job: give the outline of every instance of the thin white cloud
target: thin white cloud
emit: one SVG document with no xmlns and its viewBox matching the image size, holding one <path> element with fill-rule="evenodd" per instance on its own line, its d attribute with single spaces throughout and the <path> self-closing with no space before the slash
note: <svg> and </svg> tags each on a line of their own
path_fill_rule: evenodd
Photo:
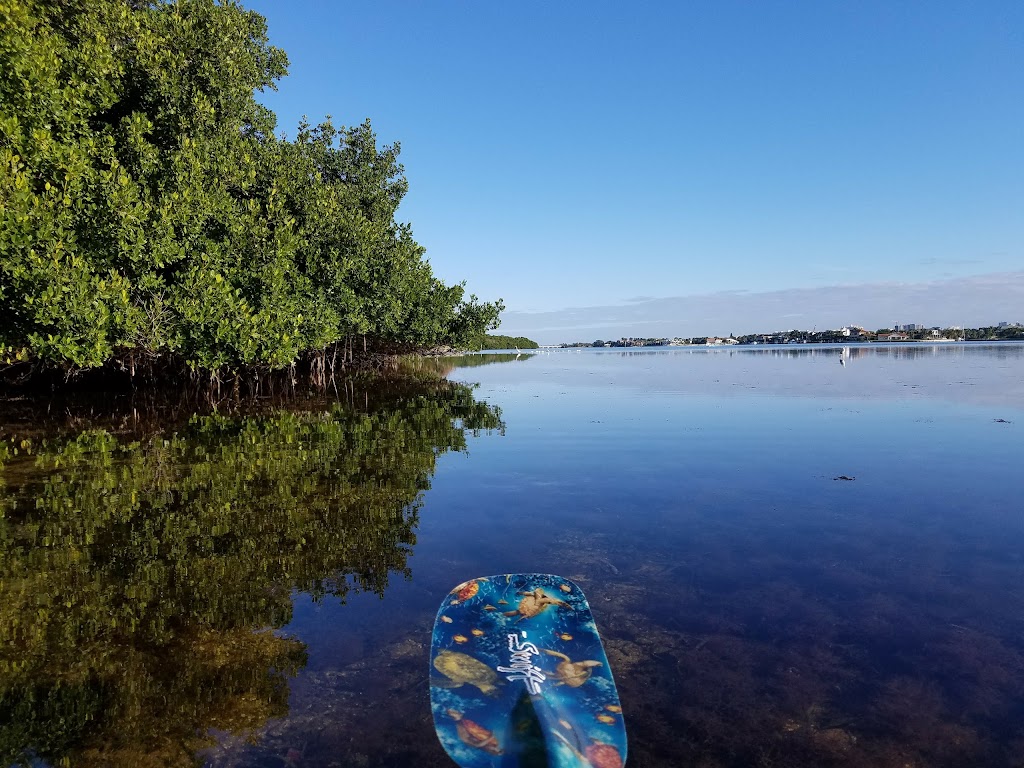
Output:
<svg viewBox="0 0 1024 768">
<path fill-rule="evenodd" d="M 946 327 L 954 325 L 980 326 L 1004 321 L 1024 322 L 1024 270 L 917 282 L 878 282 L 765 292 L 727 291 L 697 295 L 644 299 L 628 305 L 582 307 L 548 312 L 505 312 L 500 332 L 528 336 L 546 344 L 579 340 L 573 332 L 587 330 L 588 334 L 612 339 L 623 335 L 666 336 L 696 336 L 729 333 L 769 332 L 792 327 L 792 317 L 802 317 L 807 328 L 836 328 L 854 323 L 872 329 L 907 323 Z"/>
<path fill-rule="evenodd" d="M 919 260 L 917 264 L 928 266 L 953 266 L 976 265 L 981 264 L 983 260 L 976 258 L 946 258 L 928 257 Z"/>
</svg>

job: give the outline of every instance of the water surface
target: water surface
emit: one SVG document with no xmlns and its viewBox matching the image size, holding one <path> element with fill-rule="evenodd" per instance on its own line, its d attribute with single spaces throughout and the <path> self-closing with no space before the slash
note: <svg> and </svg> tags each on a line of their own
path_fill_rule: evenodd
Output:
<svg viewBox="0 0 1024 768">
<path fill-rule="evenodd" d="M 511 571 L 556 571 L 578 582 L 588 594 L 620 691 L 633 766 L 1015 766 L 1024 761 L 1024 536 L 1019 471 L 1024 394 L 1024 344 L 557 350 L 528 356 L 477 356 L 449 361 L 452 389 L 386 398 L 379 393 L 268 413 L 195 416 L 184 425 L 136 430 L 80 423 L 21 449 L 24 423 L 8 430 L 0 536 L 0 633 L 0 756 L 87 765 L 450 766 L 433 733 L 427 690 L 429 632 L 438 604 L 451 586 L 474 576 Z"/>
</svg>

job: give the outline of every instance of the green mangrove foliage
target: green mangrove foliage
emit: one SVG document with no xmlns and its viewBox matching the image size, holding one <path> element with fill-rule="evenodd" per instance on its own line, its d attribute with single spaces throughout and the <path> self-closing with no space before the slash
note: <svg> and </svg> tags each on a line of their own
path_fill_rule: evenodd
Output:
<svg viewBox="0 0 1024 768">
<path fill-rule="evenodd" d="M 269 717 L 287 714 L 288 681 L 305 663 L 304 645 L 272 631 L 290 621 L 293 590 L 342 600 L 354 590 L 382 594 L 393 574 L 409 575 L 407 559 L 415 542 L 421 500 L 441 453 L 466 450 L 468 433 L 503 427 L 498 411 L 474 400 L 469 387 L 441 382 L 433 393 L 413 394 L 358 410 L 336 404 L 305 412 L 282 410 L 255 417 L 197 416 L 176 431 L 130 439 L 96 428 L 64 439 L 10 438 L 0 442 L 0 765 L 25 764 L 41 758 L 51 765 L 192 765 L 195 751 L 211 743 L 210 729 L 238 732 L 260 728 Z"/>
<path fill-rule="evenodd" d="M 394 214 L 407 189 L 397 145 L 379 147 L 369 121 L 353 127 L 301 124 L 293 141 L 275 136 L 275 116 L 254 98 L 286 74 L 287 56 L 268 42 L 265 19 L 230 0 L 97 0 L 54 3 L 47 0 L 0 0 L 0 365 L 74 371 L 106 365 L 136 372 L 278 369 L 303 361 L 317 371 L 364 350 L 405 351 L 441 345 L 470 346 L 498 322 L 502 302 L 484 303 L 435 278 L 408 225 L 397 223 Z"/>
<path fill-rule="evenodd" d="M 539 347 L 538 343 L 526 337 L 491 334 L 486 334 L 480 341 L 479 349 L 491 350 L 512 349 L 535 349 Z"/>
</svg>

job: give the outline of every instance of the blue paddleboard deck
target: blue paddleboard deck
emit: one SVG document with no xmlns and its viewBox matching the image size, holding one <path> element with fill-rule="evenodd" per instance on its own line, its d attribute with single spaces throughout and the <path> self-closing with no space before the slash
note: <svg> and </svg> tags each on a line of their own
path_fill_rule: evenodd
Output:
<svg viewBox="0 0 1024 768">
<path fill-rule="evenodd" d="M 626 755 L 626 736 L 621 707 L 610 668 L 586 597 L 576 584 L 559 576 L 543 574 L 505 574 L 469 580 L 455 587 L 443 601 L 434 624 L 430 664 L 430 696 L 435 726 L 443 747 L 458 765 L 468 768 L 622 768 Z"/>
</svg>

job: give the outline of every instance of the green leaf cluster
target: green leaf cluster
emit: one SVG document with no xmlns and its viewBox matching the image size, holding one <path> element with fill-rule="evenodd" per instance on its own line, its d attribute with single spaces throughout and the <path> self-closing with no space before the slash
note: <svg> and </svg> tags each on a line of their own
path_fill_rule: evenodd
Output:
<svg viewBox="0 0 1024 768">
<path fill-rule="evenodd" d="M 255 99 L 286 73 L 286 54 L 268 43 L 265 19 L 231 0 L 0 0 L 0 364 L 33 363 L 70 372 L 114 363 L 132 370 L 171 363 L 196 371 L 283 368 L 361 335 L 391 349 L 463 344 L 497 325 L 502 302 L 483 303 L 436 279 L 408 227 L 394 217 L 407 188 L 397 145 L 379 148 L 369 121 L 349 128 L 302 123 L 293 141 L 275 135 L 275 116 Z"/>
<path fill-rule="evenodd" d="M 537 342 L 522 336 L 513 336 L 493 334 L 488 334 L 482 337 L 478 349 L 487 350 L 526 349 L 537 349 L 539 346 Z"/>
</svg>

